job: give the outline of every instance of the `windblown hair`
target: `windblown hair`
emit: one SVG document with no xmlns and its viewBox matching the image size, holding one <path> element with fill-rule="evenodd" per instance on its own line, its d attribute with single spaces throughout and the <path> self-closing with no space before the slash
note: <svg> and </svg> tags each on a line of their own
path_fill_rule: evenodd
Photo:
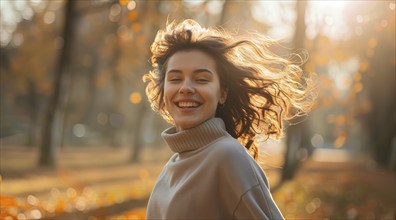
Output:
<svg viewBox="0 0 396 220">
<path fill-rule="evenodd" d="M 259 134 L 265 137 L 280 138 L 283 132 L 283 121 L 306 114 L 312 108 L 315 96 L 313 92 L 314 85 L 312 76 L 305 75 L 300 67 L 305 60 L 298 55 L 291 56 L 287 59 L 274 54 L 268 48 L 277 43 L 259 34 L 233 35 L 223 30 L 212 28 L 207 29 L 202 27 L 195 21 L 189 19 L 179 23 L 174 22 L 167 24 L 166 29 L 159 31 L 151 47 L 152 56 L 151 60 L 153 69 L 142 78 L 147 82 L 146 93 L 153 110 L 159 113 L 166 121 L 173 123 L 173 120 L 165 107 L 163 99 L 164 95 L 164 84 L 167 62 L 172 55 L 179 51 L 187 51 L 196 49 L 206 53 L 214 59 L 216 64 L 216 70 L 220 77 L 221 88 L 228 91 L 227 98 L 223 106 L 217 106 L 216 115 L 224 120 L 227 132 L 233 137 L 239 140 L 252 154 L 254 158 L 258 159 L 258 148 L 253 143 L 255 136 Z"/>
</svg>

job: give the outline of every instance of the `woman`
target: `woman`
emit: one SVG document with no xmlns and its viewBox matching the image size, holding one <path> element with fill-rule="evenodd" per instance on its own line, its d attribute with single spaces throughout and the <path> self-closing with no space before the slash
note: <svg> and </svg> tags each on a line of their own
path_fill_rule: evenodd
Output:
<svg viewBox="0 0 396 220">
<path fill-rule="evenodd" d="M 272 43 L 260 35 L 253 35 L 243 38 L 231 35 L 224 31 L 203 28 L 193 20 L 186 20 L 178 24 L 174 22 L 167 25 L 166 29 L 159 31 L 151 48 L 153 69 L 143 78 L 148 83 L 146 92 L 153 109 L 174 126 L 164 131 L 162 135 L 174 154 L 164 168 L 157 181 L 150 197 L 147 210 L 147 219 L 284 219 L 271 196 L 267 179 L 263 171 L 255 161 L 258 157 L 258 149 L 253 141 L 256 135 L 279 138 L 282 133 L 282 121 L 307 112 L 313 103 L 310 94 L 312 84 L 310 78 L 302 77 L 302 71 L 298 66 L 285 59 L 276 56 L 267 49 Z"/>
</svg>

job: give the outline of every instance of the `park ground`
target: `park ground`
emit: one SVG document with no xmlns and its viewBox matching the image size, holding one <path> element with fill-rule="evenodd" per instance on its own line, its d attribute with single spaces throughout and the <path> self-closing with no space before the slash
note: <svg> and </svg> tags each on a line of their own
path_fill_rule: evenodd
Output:
<svg viewBox="0 0 396 220">
<path fill-rule="evenodd" d="M 145 208 L 149 195 L 157 177 L 171 152 L 164 147 L 160 148 L 148 148 L 142 151 L 141 162 L 133 164 L 128 162 L 130 152 L 124 148 L 94 147 L 96 148 L 83 147 L 79 148 L 73 147 L 61 149 L 58 160 L 57 168 L 53 169 L 36 168 L 37 150 L 33 148 L 17 147 L 7 147 L 1 146 L 1 219 L 88 219 L 92 220 L 107 219 L 145 219 Z M 280 172 L 279 163 L 272 161 L 265 169 L 274 190 L 273 196 L 286 219 L 395 219 L 396 195 L 396 173 L 379 167 L 367 157 L 360 156 L 336 162 L 320 161 L 311 158 L 302 163 L 294 178 L 279 185 L 279 176 Z M 267 155 L 267 158 L 275 158 Z"/>
</svg>

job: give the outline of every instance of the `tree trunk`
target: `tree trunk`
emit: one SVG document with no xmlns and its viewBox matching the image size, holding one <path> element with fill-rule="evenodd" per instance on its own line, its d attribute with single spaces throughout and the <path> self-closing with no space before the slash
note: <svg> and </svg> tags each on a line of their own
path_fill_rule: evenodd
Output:
<svg viewBox="0 0 396 220">
<path fill-rule="evenodd" d="M 164 15 L 160 13 L 158 13 L 158 9 L 161 2 L 159 1 L 146 1 L 142 2 L 141 11 L 143 12 L 140 18 L 140 21 L 146 21 L 147 24 L 144 30 L 147 40 L 153 40 L 156 32 L 158 31 L 159 25 L 165 22 Z M 130 158 L 130 162 L 135 163 L 139 162 L 141 150 L 144 143 L 142 139 L 143 131 L 143 122 L 146 117 L 145 115 L 147 111 L 147 105 L 142 101 L 138 107 L 138 112 L 135 123 L 135 128 L 132 134 L 133 139 L 132 144 L 132 148 Z M 146 63 L 151 54 L 145 53 L 139 56 L 142 63 Z M 140 90 L 142 95 L 144 93 L 144 86 Z M 149 69 L 151 66 L 146 66 L 145 70 Z M 135 45 L 137 48 L 141 45 Z M 141 79 L 141 77 L 138 78 Z"/>
<path fill-rule="evenodd" d="M 231 28 L 235 28 L 236 23 L 241 29 L 247 29 L 251 28 L 249 26 L 251 22 L 243 22 L 246 20 L 251 20 L 253 19 L 251 13 L 250 6 L 251 8 L 251 2 L 247 1 L 236 1 L 226 0 L 223 5 L 223 9 L 220 16 L 219 23 L 222 27 Z M 235 14 L 237 14 L 240 19 L 236 19 Z"/>
<path fill-rule="evenodd" d="M 288 180 L 293 178 L 294 174 L 297 170 L 299 163 L 299 158 L 298 154 L 303 147 L 309 147 L 305 146 L 307 142 L 307 135 L 306 128 L 306 121 L 296 119 L 295 121 L 303 121 L 297 124 L 292 125 L 287 129 L 286 144 L 286 152 L 284 156 L 284 166 L 282 172 L 282 181 Z M 297 50 L 303 48 L 304 48 L 305 32 L 306 27 L 305 24 L 305 14 L 307 2 L 305 1 L 297 1 L 296 4 L 297 17 L 296 20 L 296 27 L 294 37 L 294 46 Z"/>
<path fill-rule="evenodd" d="M 29 117 L 30 117 L 28 134 L 27 141 L 26 145 L 30 147 L 34 146 L 36 143 L 36 136 L 38 112 L 38 104 L 37 89 L 35 84 L 32 79 L 29 79 L 28 83 L 29 93 L 28 98 L 29 96 L 28 103 L 29 109 L 31 109 L 29 112 Z"/>
<path fill-rule="evenodd" d="M 137 113 L 138 118 L 136 123 L 135 126 L 136 126 L 134 130 L 134 139 L 132 143 L 133 143 L 133 148 L 131 156 L 131 161 L 132 163 L 136 163 L 139 162 L 141 150 L 143 145 L 143 141 L 141 137 L 143 136 L 143 130 L 145 129 L 142 129 L 143 125 L 143 122 L 145 118 L 146 106 L 146 104 L 142 102 L 142 103 L 139 104 L 138 115 Z"/>
<path fill-rule="evenodd" d="M 394 47 L 389 45 L 393 44 L 379 35 L 378 45 L 375 51 L 375 54 L 371 61 L 371 71 L 374 71 L 368 77 L 367 82 L 369 93 L 369 98 L 372 104 L 373 108 L 368 116 L 369 123 L 368 127 L 372 141 L 371 145 L 375 159 L 379 164 L 386 167 L 390 164 L 392 155 L 392 139 L 396 137 L 395 128 L 396 123 L 395 96 L 396 92 L 395 83 L 395 69 L 387 58 L 394 56 Z"/>
<path fill-rule="evenodd" d="M 55 74 L 53 94 L 49 101 L 47 108 L 47 112 L 45 119 L 42 137 L 42 143 L 39 160 L 39 165 L 45 167 L 55 167 L 57 152 L 61 142 L 63 133 L 63 122 L 70 80 L 70 69 L 72 54 L 72 47 L 75 36 L 74 30 L 76 17 L 76 7 L 77 1 L 70 0 L 66 2 L 65 11 L 63 34 L 64 43 L 62 48 L 58 57 L 57 65 L 55 70 Z"/>
<path fill-rule="evenodd" d="M 113 90 L 114 91 L 113 96 L 113 102 L 111 115 L 117 118 L 121 117 L 123 120 L 111 120 L 112 117 L 110 115 L 110 122 L 116 122 L 114 123 L 110 123 L 109 132 L 110 145 L 115 148 L 120 147 L 121 141 L 121 136 L 120 132 L 122 131 L 123 121 L 124 115 L 122 111 L 123 99 L 123 85 L 121 77 L 119 72 L 118 63 L 120 58 L 121 52 L 120 47 L 122 46 L 120 42 L 119 36 L 116 34 L 112 59 L 110 62 L 110 64 L 113 68 L 111 79 Z M 115 22 L 113 28 L 113 33 L 117 33 L 117 30 L 120 25 L 120 22 Z"/>
<path fill-rule="evenodd" d="M 92 64 L 87 73 L 88 83 L 88 91 L 90 95 L 90 98 L 86 101 L 88 101 L 87 106 L 83 115 L 83 122 L 87 127 L 92 128 L 94 127 L 96 120 L 96 114 L 97 112 L 95 111 L 97 107 L 96 105 L 97 103 L 97 94 L 98 92 L 95 84 L 97 75 L 98 73 L 98 66 L 99 64 L 98 59 L 98 55 L 92 53 L 91 55 L 93 58 Z"/>
</svg>

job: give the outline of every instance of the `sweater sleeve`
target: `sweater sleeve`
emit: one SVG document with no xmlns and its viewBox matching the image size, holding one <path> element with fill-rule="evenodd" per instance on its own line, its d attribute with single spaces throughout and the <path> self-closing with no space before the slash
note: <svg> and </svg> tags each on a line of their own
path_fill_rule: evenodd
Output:
<svg viewBox="0 0 396 220">
<path fill-rule="evenodd" d="M 275 204 L 268 190 L 261 188 L 264 187 L 259 184 L 249 189 L 246 193 L 242 195 L 238 204 L 233 214 L 233 219 L 252 219 L 279 220 L 283 220 L 284 218 Z"/>
<path fill-rule="evenodd" d="M 245 148 L 235 141 L 228 141 L 226 142 L 218 143 L 215 155 L 221 162 L 220 170 L 222 178 L 222 189 L 224 194 L 227 195 L 227 199 L 235 202 L 232 206 L 232 211 L 233 219 L 262 219 L 277 220 L 284 219 L 273 199 L 270 192 L 266 176 L 260 167 L 248 153 Z"/>
</svg>

